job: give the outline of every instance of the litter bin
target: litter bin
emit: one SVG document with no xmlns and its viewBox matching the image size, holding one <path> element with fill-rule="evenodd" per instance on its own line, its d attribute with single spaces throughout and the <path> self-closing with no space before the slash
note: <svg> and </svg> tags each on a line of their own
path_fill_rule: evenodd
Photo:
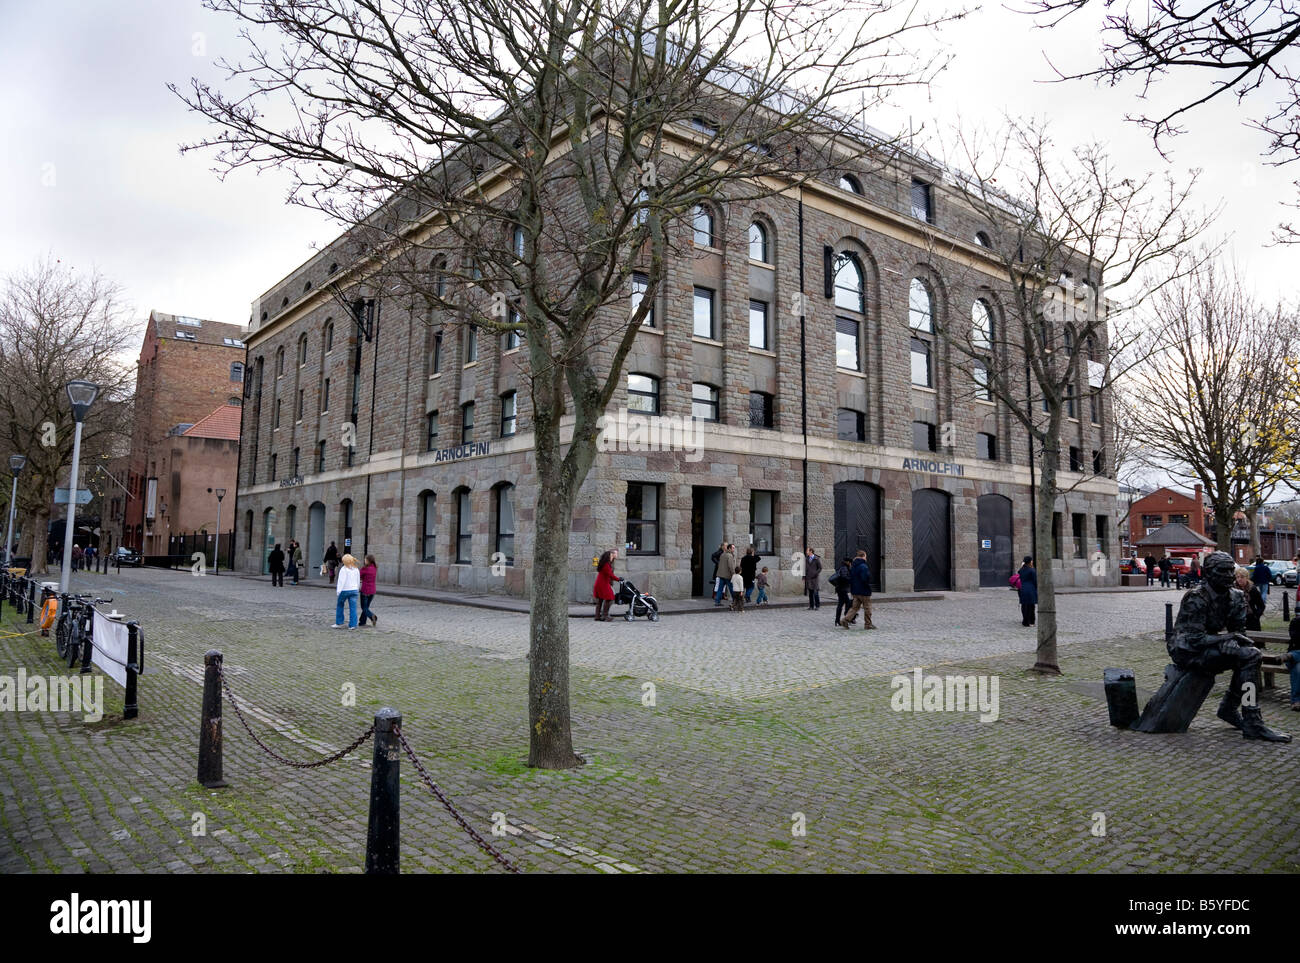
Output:
<svg viewBox="0 0 1300 963">
<path fill-rule="evenodd" d="M 1137 700 L 1135 678 L 1133 670 L 1122 668 L 1105 668 L 1104 673 L 1104 685 L 1111 726 L 1127 730 L 1140 716 Z"/>
</svg>

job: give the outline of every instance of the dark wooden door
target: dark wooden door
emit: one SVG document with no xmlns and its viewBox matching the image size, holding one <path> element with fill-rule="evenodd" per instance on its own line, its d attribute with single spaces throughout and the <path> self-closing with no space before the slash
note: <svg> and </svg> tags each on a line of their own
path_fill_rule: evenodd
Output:
<svg viewBox="0 0 1300 963">
<path fill-rule="evenodd" d="M 875 486 L 862 482 L 841 482 L 834 486 L 835 537 L 834 556 L 828 567 L 836 569 L 844 557 L 853 558 L 858 550 L 865 550 L 871 573 L 873 590 L 881 589 L 881 531 L 880 490 Z"/>
<path fill-rule="evenodd" d="M 934 489 L 923 489 L 912 492 L 912 522 L 914 587 L 916 591 L 951 590 L 951 530 L 949 497 L 947 493 Z"/>
<path fill-rule="evenodd" d="M 1013 570 L 1012 519 L 1012 504 L 1009 498 L 995 494 L 987 494 L 979 497 L 977 504 L 979 550 L 978 555 L 981 587 L 1007 586 Z"/>
</svg>

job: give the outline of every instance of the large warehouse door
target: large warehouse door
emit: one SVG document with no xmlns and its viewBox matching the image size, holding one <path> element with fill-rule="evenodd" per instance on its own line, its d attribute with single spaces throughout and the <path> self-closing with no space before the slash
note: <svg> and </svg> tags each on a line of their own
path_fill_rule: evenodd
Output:
<svg viewBox="0 0 1300 963">
<path fill-rule="evenodd" d="M 872 577 L 873 590 L 881 589 L 881 529 L 880 488 L 863 482 L 841 482 L 834 486 L 835 543 L 833 560 L 827 559 L 828 568 L 835 569 L 845 557 L 853 558 L 858 550 L 865 550 Z"/>
<path fill-rule="evenodd" d="M 325 548 L 324 544 L 325 522 L 325 505 L 320 502 L 314 502 L 310 505 L 309 512 L 307 547 L 304 563 L 309 573 L 313 571 L 319 571 L 322 562 Z"/>
<path fill-rule="evenodd" d="M 932 488 L 913 491 L 912 512 L 913 559 L 914 589 L 918 591 L 951 590 L 951 532 L 949 494 Z"/>
<path fill-rule="evenodd" d="M 978 528 L 979 550 L 978 555 L 981 587 L 1006 587 L 1013 571 L 1012 520 L 1012 504 L 1009 498 L 997 494 L 986 494 L 978 498 Z"/>
<path fill-rule="evenodd" d="M 711 556 L 723 538 L 724 524 L 725 488 L 709 486 L 693 486 L 692 491 L 692 551 L 691 560 L 693 596 L 711 595 L 714 591 L 712 582 L 714 567 Z"/>
</svg>

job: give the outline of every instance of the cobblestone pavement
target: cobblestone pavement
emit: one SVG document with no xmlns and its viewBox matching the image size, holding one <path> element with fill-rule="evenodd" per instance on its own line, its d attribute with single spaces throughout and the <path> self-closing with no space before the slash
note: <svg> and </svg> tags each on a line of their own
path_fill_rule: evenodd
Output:
<svg viewBox="0 0 1300 963">
<path fill-rule="evenodd" d="M 1152 736 L 1109 729 L 1099 680 L 1106 665 L 1130 665 L 1148 694 L 1163 671 L 1163 605 L 1175 592 L 1062 596 L 1062 678 L 1025 676 L 1034 642 L 1011 593 L 997 590 L 878 607 L 876 633 L 834 628 L 832 606 L 626 624 L 571 621 L 574 743 L 588 764 L 561 774 L 526 769 L 527 621 L 519 614 L 379 597 L 380 628 L 331 632 L 332 597 L 326 590 L 154 571 L 75 575 L 74 588 L 95 587 L 147 628 L 147 649 L 138 720 L 121 721 L 121 690 L 108 681 L 106 717 L 94 724 L 71 712 L 0 712 L 0 872 L 357 872 L 363 866 L 370 745 L 331 767 L 304 772 L 279 765 L 256 748 L 226 705 L 224 791 L 204 790 L 194 781 L 203 654 L 209 647 L 223 650 L 232 686 L 261 737 L 284 755 L 306 761 L 349 744 L 383 704 L 403 711 L 403 729 L 436 780 L 484 835 L 504 820 L 506 835 L 491 838 L 528 872 L 799 871 L 1293 872 L 1300 868 L 1299 749 L 1246 742 L 1212 717 L 1221 682 L 1186 736 Z M 495 868 L 402 765 L 403 869 L 488 872 Z M 981 723 L 976 712 L 903 712 L 891 710 L 891 676 L 919 665 L 928 673 L 997 676 L 999 718 Z M 31 634 L 6 605 L 0 629 L 0 675 L 61 675 L 51 641 Z M 1277 689 L 1263 693 L 1265 719 L 1284 730 L 1300 722 Z M 655 683 L 655 705 L 643 705 L 645 682 Z"/>
</svg>

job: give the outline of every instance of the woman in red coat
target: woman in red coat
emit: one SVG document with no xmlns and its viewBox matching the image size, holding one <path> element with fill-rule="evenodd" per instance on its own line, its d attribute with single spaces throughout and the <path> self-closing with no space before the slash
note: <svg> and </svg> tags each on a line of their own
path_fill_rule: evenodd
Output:
<svg viewBox="0 0 1300 963">
<path fill-rule="evenodd" d="M 615 597 L 613 582 L 622 582 L 621 578 L 614 574 L 613 567 L 613 562 L 618 556 L 617 550 L 608 550 L 600 558 L 598 564 L 598 570 L 593 590 L 596 608 L 595 621 L 613 621 L 608 612 Z"/>
</svg>

